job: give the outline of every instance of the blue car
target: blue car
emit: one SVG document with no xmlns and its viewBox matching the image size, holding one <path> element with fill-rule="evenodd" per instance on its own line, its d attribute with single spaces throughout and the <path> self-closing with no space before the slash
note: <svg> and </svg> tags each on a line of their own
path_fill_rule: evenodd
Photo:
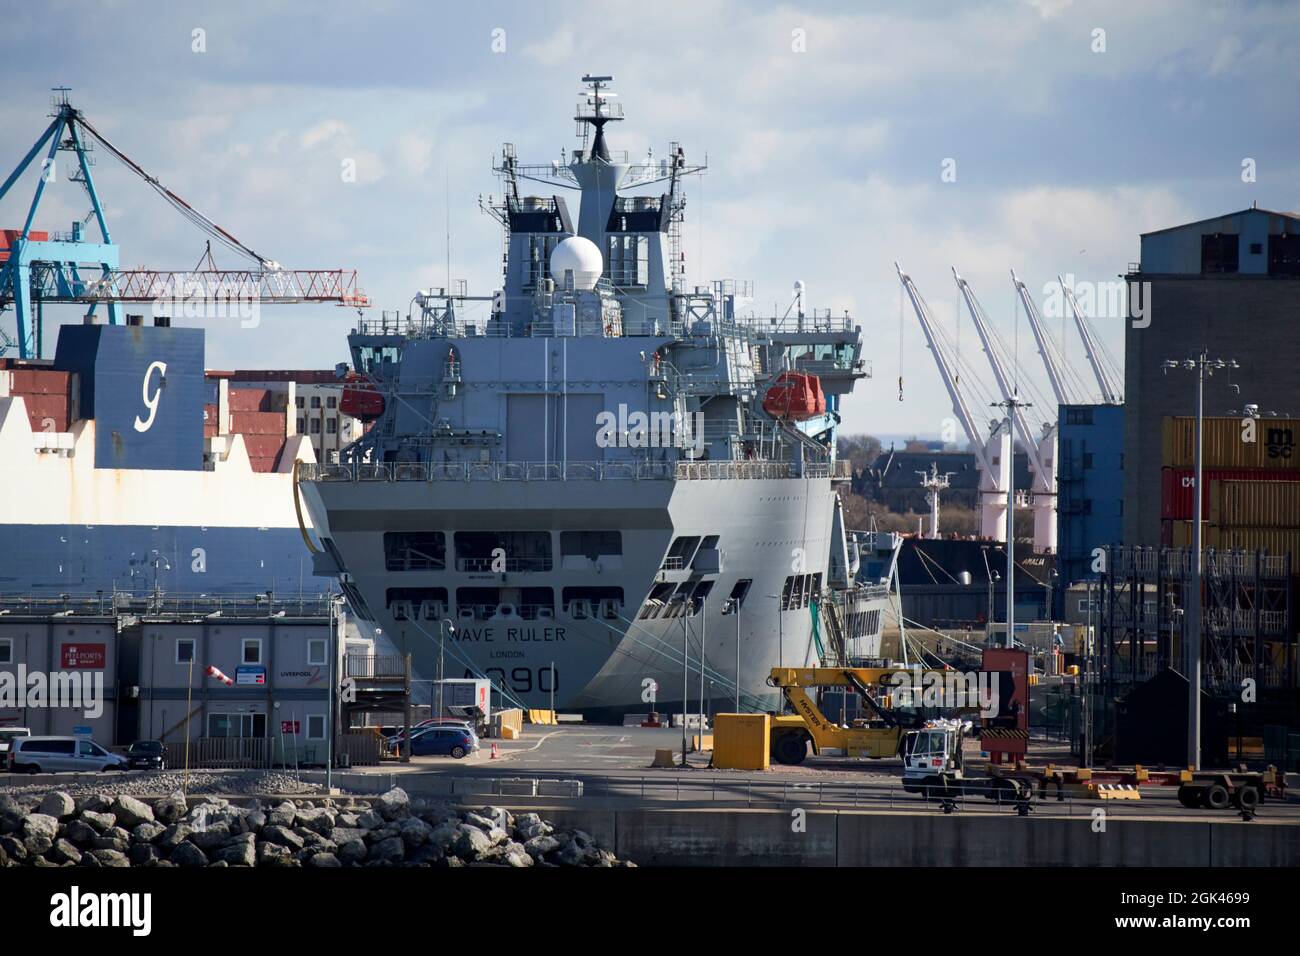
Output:
<svg viewBox="0 0 1300 956">
<path fill-rule="evenodd" d="M 411 756 L 449 756 L 460 759 L 477 750 L 479 745 L 476 736 L 467 729 L 459 726 L 430 726 L 412 733 Z M 406 742 L 400 740 L 395 742 L 396 751 L 400 754 Z"/>
</svg>

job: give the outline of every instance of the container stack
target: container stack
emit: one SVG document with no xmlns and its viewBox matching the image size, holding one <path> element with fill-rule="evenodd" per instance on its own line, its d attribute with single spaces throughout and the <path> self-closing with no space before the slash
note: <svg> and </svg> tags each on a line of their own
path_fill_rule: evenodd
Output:
<svg viewBox="0 0 1300 956">
<path fill-rule="evenodd" d="M 1232 417 L 1204 418 L 1203 447 L 1202 546 L 1222 550 L 1263 550 L 1275 555 L 1291 553 L 1294 561 L 1300 559 L 1300 450 L 1295 446 L 1300 434 L 1300 420 Z M 1191 546 L 1195 501 L 1195 418 L 1165 418 L 1161 503 L 1163 545 L 1175 547 Z"/>
</svg>

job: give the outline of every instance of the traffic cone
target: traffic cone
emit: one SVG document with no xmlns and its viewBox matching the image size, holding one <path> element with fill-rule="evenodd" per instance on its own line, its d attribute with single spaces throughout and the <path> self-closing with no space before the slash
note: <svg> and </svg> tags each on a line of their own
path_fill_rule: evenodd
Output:
<svg viewBox="0 0 1300 956">
<path fill-rule="evenodd" d="M 498 744 L 494 741 L 491 745 L 491 755 L 490 759 L 498 759 Z"/>
</svg>

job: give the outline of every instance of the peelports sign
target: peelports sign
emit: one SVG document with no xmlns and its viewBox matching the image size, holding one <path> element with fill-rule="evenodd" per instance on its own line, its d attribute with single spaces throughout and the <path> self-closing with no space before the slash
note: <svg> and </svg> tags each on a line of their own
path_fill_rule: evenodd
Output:
<svg viewBox="0 0 1300 956">
<path fill-rule="evenodd" d="M 62 668 L 66 670 L 81 669 L 104 669 L 106 661 L 106 645 L 102 643 L 71 643 L 62 645 Z"/>
</svg>

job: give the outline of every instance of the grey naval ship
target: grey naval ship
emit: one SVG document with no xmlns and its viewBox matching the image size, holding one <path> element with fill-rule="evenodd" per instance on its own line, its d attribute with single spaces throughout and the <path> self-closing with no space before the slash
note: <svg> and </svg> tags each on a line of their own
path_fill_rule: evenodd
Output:
<svg viewBox="0 0 1300 956">
<path fill-rule="evenodd" d="M 664 157 L 630 158 L 608 146 L 609 127 L 625 118 L 606 77 L 584 76 L 576 117 L 581 143 L 557 161 L 530 166 L 507 143 L 495 168 L 504 193 L 479 202 L 504 228 L 503 286 L 492 295 L 470 296 L 464 288 L 422 291 L 408 315 L 361 320 L 348 339 L 354 369 L 370 383 L 374 425 L 333 463 L 300 465 L 298 490 L 315 530 L 316 570 L 336 575 L 359 622 L 411 654 L 422 677 L 488 677 L 506 702 L 604 716 L 678 708 L 699 709 L 701 693 L 721 710 L 748 710 L 776 708 L 778 694 L 766 683 L 771 667 L 877 657 L 897 536 L 854 533 L 845 527 L 835 487 L 850 474 L 834 452 L 841 400 L 869 370 L 853 318 L 805 308 L 801 282 L 785 315 L 753 315 L 751 285 L 734 279 L 687 287 L 681 241 L 687 178 L 704 172 L 673 142 Z M 577 191 L 577 219 L 564 192 Z"/>
</svg>

